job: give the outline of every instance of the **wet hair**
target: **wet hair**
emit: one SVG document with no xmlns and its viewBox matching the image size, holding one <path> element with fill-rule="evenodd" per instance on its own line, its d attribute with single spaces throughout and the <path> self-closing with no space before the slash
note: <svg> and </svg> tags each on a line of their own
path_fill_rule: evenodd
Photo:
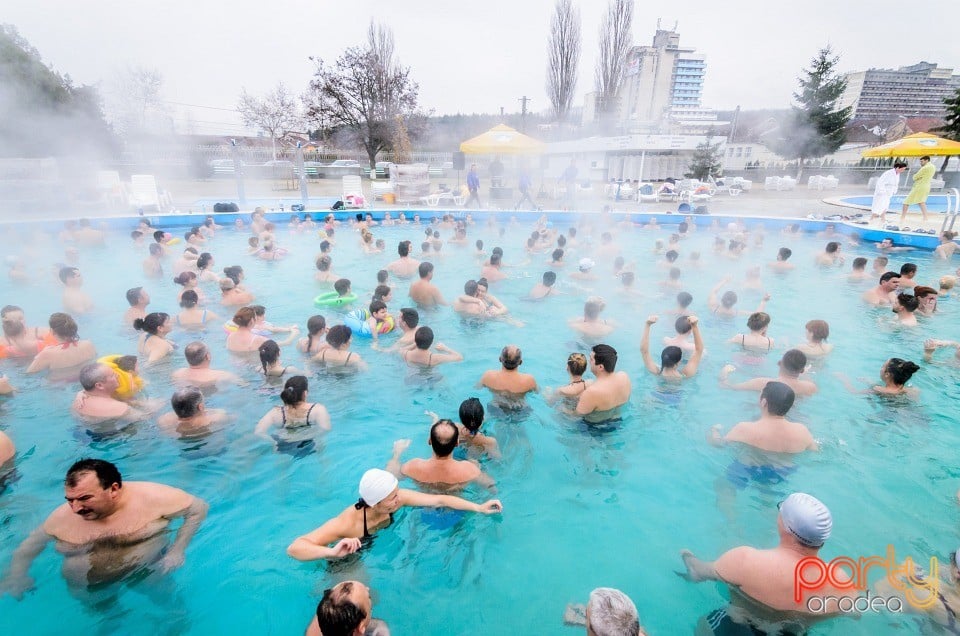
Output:
<svg viewBox="0 0 960 636">
<path fill-rule="evenodd" d="M 853 270 L 864 270 L 868 262 L 868 259 L 864 257 L 858 257 L 853 260 L 852 267 Z"/>
<path fill-rule="evenodd" d="M 308 389 L 308 379 L 302 375 L 295 375 L 286 380 L 284 387 L 280 395 L 281 400 L 287 405 L 293 406 L 302 402 Z"/>
<path fill-rule="evenodd" d="M 689 321 L 688 316 L 684 315 L 678 317 L 675 321 L 675 331 L 679 334 L 684 334 L 688 333 L 692 330 L 692 326 Z"/>
<path fill-rule="evenodd" d="M 484 419 L 484 408 L 481 401 L 474 396 L 463 401 L 459 408 L 459 418 L 464 427 L 473 434 L 476 434 L 480 429 Z"/>
<path fill-rule="evenodd" d="M 326 320 L 324 316 L 320 315 L 314 315 L 309 318 L 306 324 L 308 333 L 307 342 L 307 350 L 309 351 L 312 345 L 312 341 L 314 337 L 323 332 L 326 327 Z"/>
<path fill-rule="evenodd" d="M 111 462 L 99 459 L 84 458 L 79 460 L 72 465 L 68 470 L 65 477 L 65 485 L 69 487 L 75 487 L 79 482 L 80 476 L 84 473 L 91 473 L 95 474 L 102 489 L 109 489 L 114 483 L 122 487 L 122 478 L 120 473 L 116 466 Z"/>
<path fill-rule="evenodd" d="M 685 309 L 692 303 L 693 299 L 691 294 L 687 292 L 679 292 L 676 299 L 679 306 Z"/>
<path fill-rule="evenodd" d="M 497 246 L 492 249 L 491 254 L 496 254 L 502 256 L 503 254 L 503 250 L 501 247 Z"/>
<path fill-rule="evenodd" d="M 898 161 L 893 164 L 894 169 L 895 168 L 907 168 L 908 166 L 906 162 L 900 161 Z"/>
<path fill-rule="evenodd" d="M 678 232 L 681 234 L 685 233 L 689 230 L 689 225 L 686 221 L 682 221 L 678 226 Z"/>
<path fill-rule="evenodd" d="M 413 308 L 400 308 L 400 318 L 406 326 L 412 329 L 416 328 L 419 323 L 419 314 L 417 310 Z"/>
<path fill-rule="evenodd" d="M 418 268 L 418 271 L 420 278 L 424 278 L 434 271 L 434 265 L 429 262 L 425 261 L 421 262 Z"/>
<path fill-rule="evenodd" d="M 558 261 L 562 259 L 564 255 L 564 250 L 560 248 L 554 249 L 551 256 L 553 261 Z"/>
<path fill-rule="evenodd" d="M 478 239 L 475 243 L 477 250 L 482 250 L 484 244 L 482 240 Z"/>
<path fill-rule="evenodd" d="M 798 375 L 806 368 L 807 362 L 807 356 L 801 351 L 797 349 L 790 349 L 781 357 L 781 368 L 787 372 Z"/>
<path fill-rule="evenodd" d="M 266 373 L 269 366 L 277 362 L 280 356 L 280 349 L 278 344 L 274 340 L 270 339 L 264 342 L 259 346 L 258 350 L 263 372 Z"/>
<path fill-rule="evenodd" d="M 389 277 L 389 273 L 386 269 L 378 270 L 376 277 L 378 284 L 385 284 Z"/>
<path fill-rule="evenodd" d="M 672 250 L 668 250 L 665 255 L 665 259 L 669 262 L 674 262 L 678 259 L 679 255 L 678 251 Z"/>
<path fill-rule="evenodd" d="M 625 260 L 623 256 L 617 256 L 614 260 L 613 264 L 615 269 L 619 270 L 623 268 L 625 264 Z"/>
<path fill-rule="evenodd" d="M 721 305 L 724 307 L 729 309 L 735 305 L 738 299 L 737 294 L 733 291 L 726 291 L 721 298 Z"/>
<path fill-rule="evenodd" d="M 162 255 L 163 251 L 161 246 L 156 243 L 152 243 L 154 244 L 150 244 L 148 249 L 151 256 L 157 256 Z"/>
<path fill-rule="evenodd" d="M 930 295 L 936 296 L 938 294 L 937 290 L 931 287 L 927 286 L 918 286 L 914 288 L 914 294 L 918 299 Z"/>
<path fill-rule="evenodd" d="M 5 305 L 0 311 L 0 318 L 5 318 L 9 313 L 16 312 L 21 312 L 23 311 L 21 307 L 13 305 Z"/>
<path fill-rule="evenodd" d="M 258 247 L 259 245 L 259 238 L 257 237 L 252 237 L 248 238 L 248 246 L 251 247 Z"/>
<path fill-rule="evenodd" d="M 203 270 L 207 269 L 210 264 L 213 260 L 212 254 L 208 252 L 204 252 L 199 255 L 196 264 L 197 270 Z"/>
<path fill-rule="evenodd" d="M 941 237 L 947 240 L 948 241 L 952 241 L 957 236 L 957 232 L 951 231 L 945 231 L 941 233 Z"/>
<path fill-rule="evenodd" d="M 83 389 L 87 391 L 93 390 L 97 383 L 105 381 L 115 373 L 107 364 L 96 362 L 85 365 L 81 368 L 78 379 Z"/>
<path fill-rule="evenodd" d="M 509 370 L 514 370 L 518 368 L 522 362 L 522 352 L 519 347 L 508 345 L 502 349 L 499 359 L 504 369 Z"/>
<path fill-rule="evenodd" d="M 778 251 L 778 256 L 779 260 L 784 261 L 788 260 L 792 254 L 792 249 L 785 247 L 781 247 Z"/>
<path fill-rule="evenodd" d="M 19 320 L 11 319 L 2 319 L 2 330 L 5 336 L 12 337 L 16 337 L 25 332 L 25 324 Z"/>
<path fill-rule="evenodd" d="M 497 266 L 501 264 L 502 258 L 502 254 L 495 252 L 491 254 L 490 261 L 490 266 Z"/>
<path fill-rule="evenodd" d="M 941 290 L 947 291 L 954 288 L 958 279 L 954 276 L 947 275 L 942 277 L 939 281 L 939 286 Z"/>
<path fill-rule="evenodd" d="M 126 299 L 130 306 L 136 306 L 139 302 L 141 294 L 143 287 L 135 287 L 127 290 L 126 295 Z"/>
<path fill-rule="evenodd" d="M 422 350 L 428 350 L 434 341 L 434 332 L 429 326 L 420 326 L 415 333 L 414 340 L 416 348 Z"/>
<path fill-rule="evenodd" d="M 192 272 L 188 271 L 184 271 L 174 278 L 173 282 L 179 285 L 184 286 L 192 280 L 196 280 L 197 278 L 196 274 Z"/>
<path fill-rule="evenodd" d="M 255 312 L 251 307 L 245 306 L 236 311 L 233 317 L 233 322 L 239 327 L 249 327 L 255 320 L 256 316 Z"/>
<path fill-rule="evenodd" d="M 626 272 L 621 272 L 619 276 L 622 284 L 625 286 L 630 286 L 634 283 L 635 277 L 634 272 L 628 271 L 624 271 Z"/>
<path fill-rule="evenodd" d="M 425 241 L 421 243 L 421 251 L 425 253 L 430 251 L 431 244 L 427 241 Z"/>
<path fill-rule="evenodd" d="M 369 314 L 374 314 L 381 310 L 386 309 L 386 304 L 381 300 L 372 300 L 368 307 Z"/>
<path fill-rule="evenodd" d="M 476 296 L 478 286 L 477 281 L 473 280 L 468 280 L 464 285 L 464 293 L 469 296 Z"/>
<path fill-rule="evenodd" d="M 223 272 L 226 277 L 231 279 L 236 284 L 240 284 L 240 277 L 243 272 L 242 266 L 229 266 L 225 268 L 224 267 Z"/>
<path fill-rule="evenodd" d="M 903 293 L 897 295 L 897 303 L 906 310 L 911 313 L 915 312 L 919 306 L 919 300 L 916 296 Z"/>
<path fill-rule="evenodd" d="M 748 317 L 747 326 L 751 331 L 760 331 L 769 325 L 771 320 L 770 316 L 765 312 L 755 312 Z"/>
<path fill-rule="evenodd" d="M 825 248 L 825 252 L 829 254 L 835 253 L 839 250 L 840 246 L 840 242 L 831 241 L 826 244 Z"/>
<path fill-rule="evenodd" d="M 589 300 L 585 302 L 584 309 L 584 318 L 596 319 L 603 308 L 603 306 L 599 301 L 593 300 Z"/>
<path fill-rule="evenodd" d="M 917 270 L 917 265 L 913 263 L 908 262 L 903 264 L 900 269 L 900 275 L 904 276 L 915 273 Z"/>
<path fill-rule="evenodd" d="M 325 590 L 323 596 L 316 609 L 317 620 L 322 634 L 330 636 L 351 636 L 367 617 L 366 612 L 351 600 L 353 581 L 346 581 Z"/>
<path fill-rule="evenodd" d="M 401 241 L 398 245 L 398 255 L 401 257 L 407 257 L 409 254 L 411 243 L 410 241 Z"/>
<path fill-rule="evenodd" d="M 874 262 L 881 267 L 885 267 L 889 261 L 889 257 L 881 255 L 874 258 Z"/>
<path fill-rule="evenodd" d="M 676 267 L 671 267 L 668 275 L 671 280 L 679 280 L 682 274 L 681 270 Z"/>
<path fill-rule="evenodd" d="M 793 389 L 786 384 L 778 381 L 769 381 L 761 391 L 760 398 L 766 401 L 767 410 L 770 414 L 776 416 L 785 416 L 795 402 L 795 393 Z"/>
<path fill-rule="evenodd" d="M 189 309 L 197 306 L 199 299 L 197 292 L 191 289 L 188 289 L 183 292 L 180 299 L 179 306 L 185 309 Z"/>
<path fill-rule="evenodd" d="M 554 285 L 556 281 L 557 276 L 555 272 L 551 271 L 546 271 L 542 276 L 542 282 L 545 286 L 550 287 Z"/>
<path fill-rule="evenodd" d="M 257 319 L 264 318 L 266 313 L 266 307 L 262 305 L 257 304 L 253 305 L 250 305 L 250 308 L 254 310 L 255 315 Z"/>
<path fill-rule="evenodd" d="M 904 360 L 899 358 L 890 358 L 886 364 L 886 370 L 892 380 L 896 385 L 901 386 L 908 382 L 912 376 L 920 367 L 911 361 Z"/>
<path fill-rule="evenodd" d="M 561 235 L 558 236 L 557 241 L 557 246 L 560 248 L 564 248 L 566 245 L 567 241 L 566 237 L 561 234 Z"/>
<path fill-rule="evenodd" d="M 79 274 L 79 269 L 72 267 L 62 267 L 59 271 L 58 275 L 61 282 L 66 283 L 67 279 L 71 278 Z"/>
<path fill-rule="evenodd" d="M 811 320 L 806 323 L 805 328 L 810 332 L 812 337 L 815 342 L 821 342 L 826 340 L 829 336 L 829 326 L 827 322 L 822 320 Z"/>
<path fill-rule="evenodd" d="M 566 363 L 568 371 L 573 375 L 581 376 L 586 372 L 588 364 L 587 357 L 582 353 L 576 352 L 569 355 Z"/>
<path fill-rule="evenodd" d="M 373 294 L 372 299 L 381 301 L 385 298 L 390 295 L 391 291 L 390 287 L 386 285 L 378 285 L 375 289 Z"/>
<path fill-rule="evenodd" d="M 446 457 L 450 456 L 459 443 L 459 429 L 450 419 L 442 419 L 431 425 L 430 436 L 430 445 L 437 457 Z"/>
<path fill-rule="evenodd" d="M 143 237 L 143 232 L 142 232 L 138 230 L 133 230 L 135 231 L 131 231 L 130 236 L 133 240 L 138 240 Z"/>
<path fill-rule="evenodd" d="M 672 345 L 664 348 L 661 353 L 661 374 L 664 369 L 674 368 L 679 364 L 682 358 L 682 348 Z"/>
<path fill-rule="evenodd" d="M 165 233 L 161 230 L 156 230 L 153 234 L 154 239 L 157 244 L 161 243 L 165 235 Z"/>
<path fill-rule="evenodd" d="M 200 405 L 203 401 L 203 395 L 199 388 L 192 386 L 176 390 L 171 397 L 171 405 L 174 412 L 179 418 L 185 418 L 192 417 L 198 414 Z"/>
<path fill-rule="evenodd" d="M 138 357 L 134 355 L 126 355 L 124 356 L 120 356 L 115 358 L 114 362 L 118 368 L 125 372 L 132 373 L 136 370 L 138 362 Z"/>
<path fill-rule="evenodd" d="M 133 321 L 133 327 L 138 331 L 143 331 L 152 335 L 156 335 L 158 330 L 169 318 L 169 314 L 162 312 L 154 312 L 146 315 L 144 318 L 138 318 Z"/>
<path fill-rule="evenodd" d="M 603 367 L 606 372 L 611 373 L 615 370 L 618 357 L 617 351 L 612 346 L 605 344 L 598 344 L 591 347 L 594 354 L 594 359 L 597 365 Z"/>
<path fill-rule="evenodd" d="M 341 296 L 346 295 L 350 291 L 351 285 L 350 279 L 342 278 L 335 281 L 334 286 L 335 291 Z"/>
<path fill-rule="evenodd" d="M 323 240 L 320 244 L 320 249 L 322 253 L 329 251 L 331 247 L 331 243 L 327 240 Z"/>
<path fill-rule="evenodd" d="M 54 312 L 50 317 L 48 323 L 50 329 L 60 340 L 69 342 L 79 340 L 78 331 L 78 327 L 74 319 L 69 314 L 58 312 Z"/>
<path fill-rule="evenodd" d="M 184 356 L 189 366 L 196 366 L 202 364 L 209 353 L 208 347 L 202 341 L 193 341 L 186 346 L 184 350 Z"/>
<path fill-rule="evenodd" d="M 882 284 L 894 278 L 900 278 L 900 274 L 892 271 L 888 271 L 881 275 L 879 280 L 880 284 Z"/>
<path fill-rule="evenodd" d="M 489 284 L 488 280 L 484 277 L 479 277 L 476 281 L 479 289 L 481 287 L 486 290 L 489 289 Z"/>
<path fill-rule="evenodd" d="M 346 325 L 335 325 L 327 331 L 326 338 L 327 343 L 333 347 L 338 348 L 349 341 L 352 336 L 352 329 Z"/>
</svg>

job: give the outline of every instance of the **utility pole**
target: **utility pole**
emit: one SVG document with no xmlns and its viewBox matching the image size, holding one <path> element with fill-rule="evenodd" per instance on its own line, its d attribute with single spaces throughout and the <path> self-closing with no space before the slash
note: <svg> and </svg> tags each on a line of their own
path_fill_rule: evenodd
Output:
<svg viewBox="0 0 960 636">
<path fill-rule="evenodd" d="M 532 100 L 526 96 L 521 97 L 517 101 L 521 101 L 522 106 L 521 115 L 521 132 L 525 132 L 525 124 L 527 112 L 527 102 Z"/>
<path fill-rule="evenodd" d="M 500 108 L 500 114 L 501 120 L 504 116 L 504 108 L 502 105 Z"/>
</svg>

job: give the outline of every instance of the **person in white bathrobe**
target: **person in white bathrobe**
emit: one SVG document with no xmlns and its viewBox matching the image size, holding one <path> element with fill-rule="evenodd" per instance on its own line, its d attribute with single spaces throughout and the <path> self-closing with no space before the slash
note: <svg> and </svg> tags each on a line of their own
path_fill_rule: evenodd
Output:
<svg viewBox="0 0 960 636">
<path fill-rule="evenodd" d="M 894 167 L 881 174 L 876 183 L 871 210 L 871 218 L 879 218 L 880 227 L 883 227 L 885 220 L 885 215 L 889 207 L 891 199 L 896 193 L 899 187 L 900 175 L 907 168 L 907 164 L 903 162 L 895 162 Z"/>
</svg>

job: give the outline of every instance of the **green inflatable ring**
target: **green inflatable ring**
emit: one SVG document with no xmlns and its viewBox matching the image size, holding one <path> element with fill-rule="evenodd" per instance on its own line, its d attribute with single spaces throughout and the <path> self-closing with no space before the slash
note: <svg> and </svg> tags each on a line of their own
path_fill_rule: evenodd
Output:
<svg viewBox="0 0 960 636">
<path fill-rule="evenodd" d="M 315 306 L 320 307 L 335 307 L 351 303 L 357 300 L 356 294 L 350 294 L 341 297 L 335 290 L 315 297 L 313 301 Z"/>
</svg>

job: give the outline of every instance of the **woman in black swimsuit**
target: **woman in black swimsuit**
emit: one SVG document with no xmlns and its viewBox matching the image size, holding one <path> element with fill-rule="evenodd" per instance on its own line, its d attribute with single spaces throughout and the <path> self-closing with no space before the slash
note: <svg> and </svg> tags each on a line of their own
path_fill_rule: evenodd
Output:
<svg viewBox="0 0 960 636">
<path fill-rule="evenodd" d="M 308 402 L 308 381 L 306 377 L 301 375 L 296 375 L 287 380 L 280 395 L 283 405 L 275 407 L 262 417 L 256 426 L 255 433 L 260 436 L 271 439 L 266 432 L 272 427 L 279 427 L 286 432 L 315 426 L 323 430 L 330 430 L 331 426 L 328 410 L 322 404 Z"/>
<path fill-rule="evenodd" d="M 290 373 L 300 373 L 296 368 L 283 365 L 280 359 L 280 348 L 278 343 L 273 340 L 267 340 L 259 346 L 258 350 L 261 363 L 261 372 L 268 378 L 278 378 Z"/>
<path fill-rule="evenodd" d="M 350 506 L 315 530 L 294 540 L 287 549 L 287 555 L 301 561 L 310 561 L 324 559 L 338 559 L 358 551 L 362 545 L 362 540 L 368 540 L 378 531 L 393 524 L 394 514 L 403 507 L 440 507 L 487 514 L 499 513 L 502 509 L 500 500 L 489 500 L 479 505 L 455 496 L 427 494 L 412 490 L 400 489 L 396 477 L 382 469 L 369 469 L 360 481 L 360 501 Z"/>
</svg>

